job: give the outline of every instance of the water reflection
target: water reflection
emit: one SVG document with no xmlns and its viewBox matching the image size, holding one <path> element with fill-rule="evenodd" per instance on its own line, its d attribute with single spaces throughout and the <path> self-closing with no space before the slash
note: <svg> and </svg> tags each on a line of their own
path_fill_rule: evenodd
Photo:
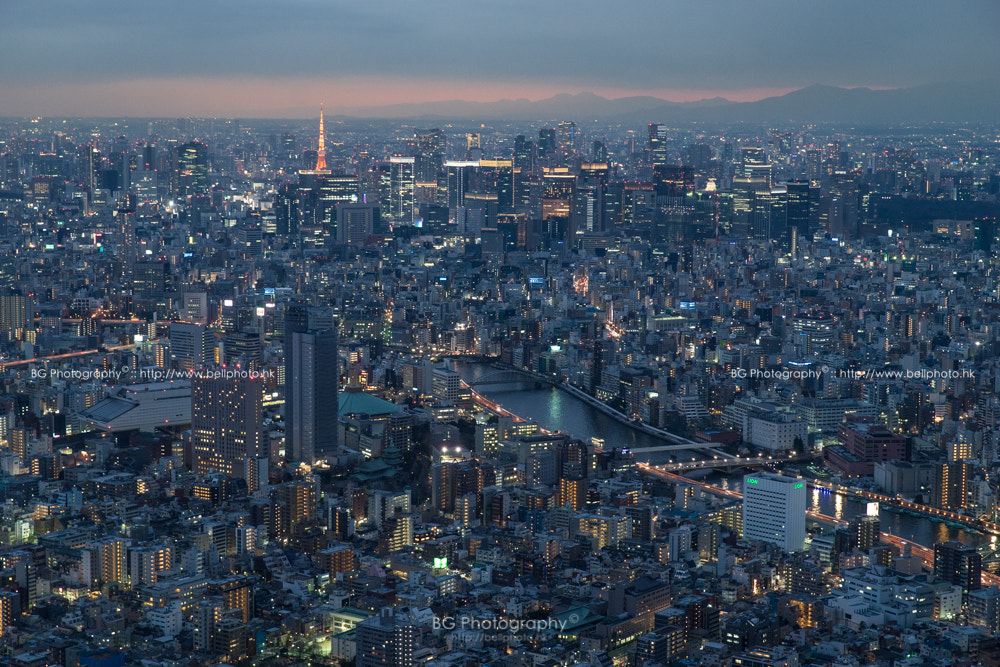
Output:
<svg viewBox="0 0 1000 667">
<path fill-rule="evenodd" d="M 545 428 L 562 431 L 587 441 L 594 437 L 603 438 L 608 447 L 625 445 L 633 447 L 664 445 L 660 439 L 636 431 L 599 412 L 567 393 L 551 387 L 535 389 L 533 384 L 522 385 L 493 385 L 480 388 L 481 392 L 514 413 L 536 421 Z M 937 542 L 957 539 L 974 546 L 989 543 L 996 545 L 997 537 L 980 534 L 918 516 L 880 510 L 882 530 L 929 547 Z M 866 502 L 814 489 L 810 497 L 810 510 L 844 520 L 849 520 L 866 512 Z M 711 473 L 704 480 L 728 490 L 740 491 L 742 487 L 742 476 Z M 494 370 L 489 365 L 479 364 L 457 363 L 457 369 L 464 379 L 471 382 Z M 649 455 L 649 461 L 654 464 L 670 461 L 671 452 L 661 452 Z M 675 456 L 691 456 L 691 452 L 674 452 Z"/>
</svg>

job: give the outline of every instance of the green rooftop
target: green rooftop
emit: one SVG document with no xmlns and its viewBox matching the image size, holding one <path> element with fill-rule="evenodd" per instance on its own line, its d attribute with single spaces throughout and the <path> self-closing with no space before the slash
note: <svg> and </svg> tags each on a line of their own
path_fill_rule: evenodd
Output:
<svg viewBox="0 0 1000 667">
<path fill-rule="evenodd" d="M 384 415 L 399 412 L 400 406 L 372 395 L 350 388 L 346 388 L 339 396 L 339 408 L 338 413 L 340 417 L 353 414 Z"/>
</svg>

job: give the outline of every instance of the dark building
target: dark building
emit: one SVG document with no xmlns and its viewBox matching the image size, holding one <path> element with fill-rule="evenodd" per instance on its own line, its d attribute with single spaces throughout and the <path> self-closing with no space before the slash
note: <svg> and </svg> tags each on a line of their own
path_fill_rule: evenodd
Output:
<svg viewBox="0 0 1000 667">
<path fill-rule="evenodd" d="M 981 573 L 982 567 L 981 556 L 975 548 L 956 540 L 934 544 L 934 575 L 954 585 L 961 586 L 965 594 L 981 588 Z"/>
<path fill-rule="evenodd" d="M 205 195 L 208 191 L 208 171 L 207 146 L 198 142 L 192 142 L 178 146 L 176 161 L 176 196 L 183 198 L 191 196 Z"/>
<path fill-rule="evenodd" d="M 286 312 L 284 334 L 285 374 L 285 423 L 286 455 L 289 461 L 311 463 L 336 450 L 337 442 L 339 369 L 337 347 L 338 336 L 331 311 L 311 309 L 302 304 L 292 304 Z"/>
</svg>

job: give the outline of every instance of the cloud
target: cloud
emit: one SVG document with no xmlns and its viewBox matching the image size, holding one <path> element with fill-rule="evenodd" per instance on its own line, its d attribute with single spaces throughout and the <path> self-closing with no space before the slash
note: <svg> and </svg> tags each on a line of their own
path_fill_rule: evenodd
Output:
<svg viewBox="0 0 1000 667">
<path fill-rule="evenodd" d="M 11 88 L 97 84 L 117 85 L 131 81 L 209 79 L 217 81 L 314 79 L 332 82 L 355 78 L 503 85 L 557 91 L 575 89 L 689 89 L 720 90 L 799 87 L 815 83 L 854 86 L 906 86 L 933 81 L 995 79 L 1000 57 L 992 32 L 1000 22 L 1000 5 L 967 1 L 862 2 L 858 0 L 816 4 L 787 0 L 677 2 L 658 0 L 601 1 L 507 0 L 498 4 L 458 0 L 382 0 L 372 3 L 319 0 L 213 0 L 160 2 L 51 0 L 6 3 L 0 30 L 5 56 L 0 65 L 0 85 Z"/>
</svg>

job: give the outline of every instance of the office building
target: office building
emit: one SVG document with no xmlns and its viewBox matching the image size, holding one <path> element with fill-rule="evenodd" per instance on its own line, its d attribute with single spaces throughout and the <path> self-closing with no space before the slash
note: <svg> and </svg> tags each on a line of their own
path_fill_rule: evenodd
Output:
<svg viewBox="0 0 1000 667">
<path fill-rule="evenodd" d="M 189 142 L 178 147 L 176 157 L 176 169 L 174 174 L 175 190 L 175 196 L 182 198 L 207 194 L 208 188 L 208 165 L 207 148 L 204 144 L 197 142 Z"/>
<path fill-rule="evenodd" d="M 455 219 L 455 209 L 465 206 L 466 195 L 469 190 L 473 174 L 479 169 L 479 161 L 449 161 L 444 163 L 447 181 L 447 200 L 446 204 L 449 210 L 450 219 Z"/>
<path fill-rule="evenodd" d="M 175 322 L 170 325 L 169 336 L 171 356 L 175 367 L 179 369 L 189 371 L 201 368 L 205 364 L 212 360 L 209 355 L 211 339 L 204 324 L 198 324 L 183 322 Z"/>
<path fill-rule="evenodd" d="M 242 476 L 244 462 L 249 458 L 262 456 L 266 451 L 263 428 L 263 382 L 259 377 L 241 376 L 232 378 L 226 376 L 221 368 L 218 375 L 208 374 L 195 376 L 192 385 L 192 406 L 191 410 L 193 470 L 198 473 L 215 471 L 234 476 Z"/>
<path fill-rule="evenodd" d="M 753 473 L 744 476 L 743 523 L 743 534 L 745 539 L 758 540 L 774 543 L 788 553 L 804 549 L 807 501 L 805 484 L 801 480 L 768 473 Z"/>
<path fill-rule="evenodd" d="M 364 245 L 368 239 L 380 225 L 378 221 L 380 208 L 372 204 L 350 203 L 338 203 L 336 216 L 337 224 L 337 243 L 343 245 Z"/>
<path fill-rule="evenodd" d="M 454 402 L 459 399 L 461 388 L 461 377 L 456 371 L 445 368 L 436 368 L 433 370 L 432 383 L 432 387 L 433 395 L 438 399 Z"/>
<path fill-rule="evenodd" d="M 414 157 L 391 157 L 390 162 L 390 198 L 387 214 L 392 221 L 398 224 L 412 225 L 414 221 L 413 215 L 415 202 L 414 197 L 415 181 L 414 177 L 415 161 Z"/>
<path fill-rule="evenodd" d="M 309 464 L 334 452 L 337 446 L 339 368 L 337 349 L 338 338 L 332 313 L 321 309 L 310 309 L 302 305 L 291 305 L 286 313 L 285 324 L 285 447 L 287 460 Z"/>
</svg>

